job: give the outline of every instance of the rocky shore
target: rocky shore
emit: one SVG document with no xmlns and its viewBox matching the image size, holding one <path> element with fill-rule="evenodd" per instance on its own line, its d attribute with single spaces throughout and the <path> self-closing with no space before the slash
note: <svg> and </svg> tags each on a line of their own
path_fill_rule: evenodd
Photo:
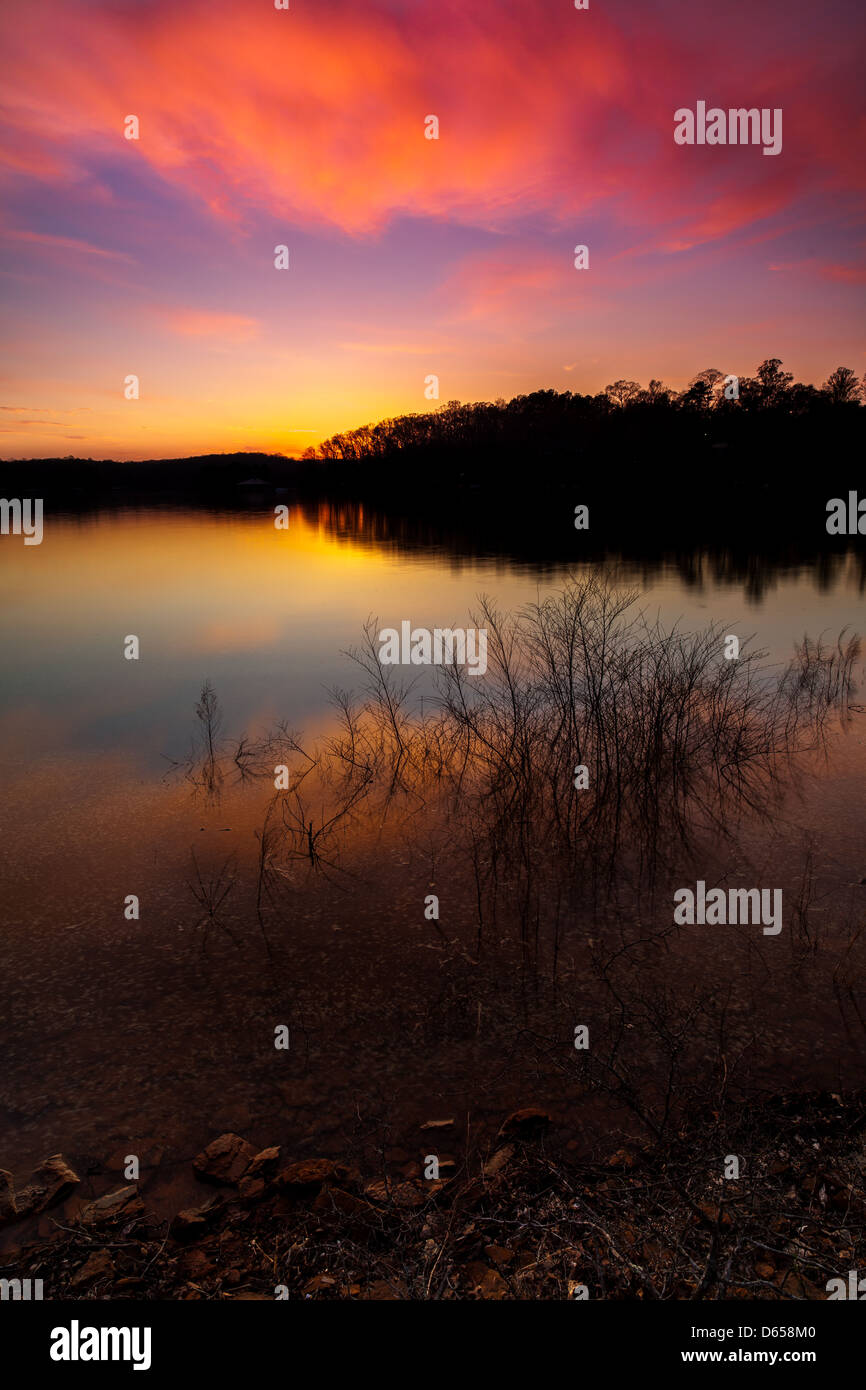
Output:
<svg viewBox="0 0 866 1390">
<path fill-rule="evenodd" d="M 152 1209 L 148 1189 L 161 1165 L 160 1151 L 143 1156 L 139 1180 L 112 1181 L 108 1167 L 91 1164 L 84 1177 L 59 1153 L 43 1161 L 20 1189 L 6 1170 L 0 1170 L 0 1280 L 41 1279 L 49 1299 L 654 1299 L 826 1299 L 828 1282 L 866 1266 L 866 1091 L 851 1095 L 795 1095 L 695 1116 L 663 1140 L 621 1148 L 597 1162 L 578 1161 L 551 1146 L 547 1114 L 531 1106 L 506 1118 L 495 1141 L 482 1150 L 468 1146 L 453 1119 L 431 1120 L 422 1125 L 417 1150 L 383 1148 L 379 1172 L 326 1158 L 298 1158 L 279 1146 L 259 1149 L 234 1132 L 219 1135 L 186 1166 L 200 1197 L 167 1216 Z M 735 1156 L 740 1176 L 725 1177 Z"/>
</svg>

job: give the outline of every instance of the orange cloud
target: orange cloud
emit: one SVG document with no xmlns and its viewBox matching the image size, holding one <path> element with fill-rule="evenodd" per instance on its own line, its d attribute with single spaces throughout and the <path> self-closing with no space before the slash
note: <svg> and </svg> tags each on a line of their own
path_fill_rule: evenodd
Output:
<svg viewBox="0 0 866 1390">
<path fill-rule="evenodd" d="M 609 129 L 610 107 L 646 123 L 625 42 L 602 14 L 588 28 L 575 11 L 562 24 L 480 3 L 473 18 L 449 3 L 416 7 L 410 26 L 375 8 L 335 4 L 325 25 L 317 12 L 204 3 L 158 4 L 129 11 L 88 9 L 88 19 L 44 0 L 31 0 L 26 10 L 6 17 L 7 97 L 16 145 L 28 152 L 36 175 L 51 161 L 73 180 L 88 147 L 145 161 L 165 179 L 195 194 L 218 216 L 235 220 L 261 207 L 297 223 L 328 222 L 355 234 L 374 232 L 396 213 L 444 215 L 497 225 L 505 218 L 554 203 L 563 211 L 584 207 L 634 175 L 633 156 L 617 154 Z M 439 141 L 424 139 L 424 118 L 433 112 L 441 120 Z M 125 115 L 139 116 L 140 140 L 123 140 Z M 652 61 L 664 66 L 665 42 L 660 34 Z"/>
<path fill-rule="evenodd" d="M 761 186 L 735 191 L 746 161 L 699 163 L 673 144 L 673 110 L 692 95 L 693 41 L 662 20 L 643 25 L 598 11 L 591 15 L 532 2 L 514 8 L 496 0 L 476 0 L 471 12 L 455 0 L 427 0 L 398 15 L 386 7 L 332 0 L 325 23 L 317 7 L 277 11 L 271 6 L 164 0 L 128 8 L 88 6 L 86 13 L 48 0 L 30 0 L 26 8 L 8 9 L 0 24 L 6 54 L 7 148 L 15 148 L 18 170 L 74 181 L 88 151 L 139 160 L 222 219 L 243 225 L 263 209 L 296 225 L 329 223 L 355 235 L 376 233 L 396 214 L 444 216 L 494 228 L 537 209 L 568 222 L 604 200 L 627 199 L 643 225 L 680 223 L 669 245 L 692 245 L 768 215 L 793 197 L 806 159 L 827 183 L 863 187 L 850 141 L 839 134 L 848 113 L 835 88 L 829 115 L 812 116 L 827 104 L 810 91 L 806 117 L 786 113 L 786 174 L 761 172 Z M 756 93 L 829 85 L 816 52 L 813 70 L 803 57 L 761 74 Z M 712 18 L 712 57 L 702 63 L 709 83 L 716 52 L 723 72 L 739 71 L 743 61 L 739 36 L 722 33 Z M 140 140 L 123 140 L 125 115 L 139 116 Z M 440 140 L 423 138 L 427 114 L 440 118 Z"/>
</svg>

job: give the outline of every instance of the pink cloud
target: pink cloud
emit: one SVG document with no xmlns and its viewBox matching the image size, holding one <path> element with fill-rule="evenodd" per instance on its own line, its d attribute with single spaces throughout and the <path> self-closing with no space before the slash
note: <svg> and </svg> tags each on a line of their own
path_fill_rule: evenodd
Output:
<svg viewBox="0 0 866 1390">
<path fill-rule="evenodd" d="M 815 275 L 827 280 L 855 284 L 866 284 L 866 266 L 851 266 L 830 262 L 824 262 L 817 258 L 808 258 L 804 260 L 774 263 L 769 266 L 770 270 L 776 272 L 794 272 L 801 275 L 807 273 L 811 278 Z"/>
<path fill-rule="evenodd" d="M 193 193 L 218 218 L 242 223 L 261 209 L 299 224 L 329 223 L 353 234 L 373 234 L 399 213 L 445 217 L 498 228 L 537 209 L 566 223 L 600 203 L 621 202 L 645 228 L 666 224 L 669 244 L 686 245 L 725 233 L 785 207 L 807 179 L 816 184 L 864 188 L 845 123 L 854 99 L 841 78 L 829 80 L 819 52 L 778 57 L 774 70 L 752 73 L 753 100 L 797 98 L 786 121 L 785 174 L 761 170 L 757 184 L 753 149 L 727 151 L 728 160 L 700 161 L 672 143 L 673 110 L 696 93 L 692 62 L 697 33 L 620 14 L 528 3 L 517 8 L 492 0 L 477 0 L 471 10 L 453 0 L 426 0 L 403 13 L 342 0 L 329 6 L 326 24 L 317 9 L 165 2 L 127 10 L 89 6 L 86 25 L 76 8 L 34 0 L 4 19 L 7 60 L 8 139 L 35 177 L 77 178 L 85 151 L 102 151 L 143 161 L 167 181 Z M 706 19 L 711 57 L 702 59 L 704 88 L 745 66 L 736 24 L 729 36 L 713 14 Z M 126 114 L 139 115 L 142 138 L 125 142 L 121 129 Z M 440 119 L 440 140 L 424 140 L 424 118 L 432 112 Z"/>
<path fill-rule="evenodd" d="M 160 315 L 174 333 L 185 337 L 202 338 L 213 338 L 218 343 L 246 343 L 256 336 L 260 327 L 258 320 L 237 314 L 189 308 L 168 308 L 160 311 Z"/>
<path fill-rule="evenodd" d="M 78 238 L 74 238 L 20 229 L 4 228 L 1 235 L 6 239 L 36 244 L 64 251 L 79 252 L 103 258 L 132 262 L 134 258 L 126 253 L 105 249 Z"/>
</svg>

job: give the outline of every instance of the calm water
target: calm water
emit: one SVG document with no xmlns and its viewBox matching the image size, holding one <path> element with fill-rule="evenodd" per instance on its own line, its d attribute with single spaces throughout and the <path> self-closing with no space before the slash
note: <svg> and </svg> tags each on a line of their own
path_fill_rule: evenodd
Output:
<svg viewBox="0 0 866 1390">
<path fill-rule="evenodd" d="M 202 955 L 190 887 L 190 855 L 216 873 L 230 855 L 241 871 L 254 861 L 262 792 L 228 786 L 218 804 L 204 803 L 169 767 L 190 748 L 197 695 L 207 678 L 220 696 L 226 733 L 264 729 L 280 718 L 312 739 L 332 724 L 327 688 L 359 686 L 359 673 L 347 654 L 371 614 L 383 625 L 464 626 L 480 593 L 511 610 L 532 602 L 581 569 L 580 559 L 535 570 L 499 555 L 463 556 L 426 535 L 421 544 L 388 520 L 323 508 L 292 511 L 289 530 L 277 531 L 269 510 L 226 515 L 141 510 L 87 517 L 48 517 L 42 547 L 1 540 L 3 679 L 0 697 L 4 901 L 2 911 L 4 1074 L 0 1082 L 1 1162 L 13 1167 L 55 1150 L 101 1154 L 133 1140 L 192 1147 L 228 1124 L 272 1139 L 278 1130 L 303 1152 L 342 1148 L 360 1113 L 406 1127 L 466 1098 L 459 1088 L 472 1074 L 485 1080 L 487 1105 L 530 1102 L 544 1089 L 534 1056 L 517 1054 L 506 1079 L 495 1062 L 516 1024 L 509 992 L 481 994 L 446 1046 L 423 1021 L 425 1000 L 442 997 L 442 967 L 424 934 L 419 902 L 436 878 L 419 840 L 379 831 L 357 847 L 376 856 L 378 878 L 359 878 L 350 891 L 327 882 L 295 886 L 286 928 L 292 952 L 266 966 L 250 922 L 249 884 L 239 884 L 228 909 L 241 946 L 216 933 Z M 720 557 L 695 557 L 683 566 L 609 558 L 603 568 L 640 593 L 649 613 L 690 628 L 716 620 L 782 662 L 802 635 L 866 629 L 862 565 L 851 555 L 823 565 L 763 566 L 759 584 Z M 816 873 L 843 916 L 862 914 L 859 879 L 866 875 L 866 726 L 856 715 L 829 764 L 810 770 L 808 787 L 751 849 L 765 866 L 778 853 L 794 874 L 806 835 L 820 831 Z M 858 1039 L 838 1042 L 829 1023 L 816 1043 L 797 1041 L 766 1019 L 774 1046 L 801 1049 L 830 1082 Z M 274 1075 L 273 1026 L 291 1011 L 304 1042 Z M 141 896 L 141 922 L 125 922 L 121 905 L 129 892 Z M 123 659 L 126 635 L 140 637 L 141 660 Z M 576 1094 L 559 1080 L 563 1105 Z"/>
<path fill-rule="evenodd" d="M 563 574 L 587 569 L 579 564 L 550 566 L 543 575 L 502 557 L 460 558 L 428 541 L 423 550 L 367 538 L 381 529 L 362 516 L 362 535 L 350 533 L 353 519 L 323 506 L 319 518 L 293 510 L 288 532 L 274 529 L 272 512 L 236 515 L 139 511 L 81 519 L 51 516 L 42 547 L 24 547 L 19 538 L 4 538 L 0 550 L 3 600 L 0 622 L 5 669 L 0 698 L 0 747 L 6 768 L 39 765 L 59 757 L 118 756 L 132 773 L 151 775 L 161 770 L 161 755 L 175 753 L 204 678 L 216 687 L 232 729 L 282 717 L 307 732 L 322 726 L 326 688 L 357 683 L 357 670 L 344 652 L 358 642 L 363 622 L 372 614 L 391 627 L 407 617 L 419 626 L 465 625 L 478 594 L 493 595 L 502 609 L 515 609 L 557 586 Z M 768 649 L 774 662 L 786 659 L 798 637 L 866 627 L 862 568 L 851 555 L 820 574 L 815 566 L 772 567 L 761 576 L 762 597 L 752 596 L 753 583 L 720 579 L 725 559 L 692 558 L 687 583 L 673 563 L 661 566 L 610 560 L 605 568 L 639 591 L 647 611 L 690 628 L 714 621 Z M 139 662 L 123 660 L 123 638 L 133 632 L 142 642 Z"/>
</svg>

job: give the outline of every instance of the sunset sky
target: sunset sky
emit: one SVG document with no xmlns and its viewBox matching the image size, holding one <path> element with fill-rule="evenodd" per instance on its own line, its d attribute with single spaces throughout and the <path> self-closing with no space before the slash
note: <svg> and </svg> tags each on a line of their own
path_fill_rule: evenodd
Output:
<svg viewBox="0 0 866 1390">
<path fill-rule="evenodd" d="M 1 13 L 4 95 L 0 119 L 0 225 L 4 332 L 0 455 L 138 458 L 240 449 L 298 452 L 335 431 L 404 411 L 429 410 L 423 379 L 437 373 L 442 401 L 505 398 L 541 387 L 595 392 L 619 376 L 681 387 L 705 366 L 745 375 L 773 354 L 801 379 L 820 384 L 839 364 L 866 371 L 862 0 L 732 0 L 593 0 L 583 12 L 566 0 L 293 0 L 287 13 L 268 0 L 28 0 Z M 766 158 L 759 147 L 685 147 L 674 144 L 674 111 L 703 99 L 710 105 L 782 108 L 783 151 Z M 141 400 L 124 400 L 124 377 L 140 376 Z M 589 246 L 590 270 L 573 269 L 573 247 Z M 274 270 L 274 247 L 290 247 L 291 269 Z M 425 116 L 439 118 L 440 140 L 424 139 Z M 140 140 L 124 139 L 124 118 L 140 120 Z"/>
</svg>

